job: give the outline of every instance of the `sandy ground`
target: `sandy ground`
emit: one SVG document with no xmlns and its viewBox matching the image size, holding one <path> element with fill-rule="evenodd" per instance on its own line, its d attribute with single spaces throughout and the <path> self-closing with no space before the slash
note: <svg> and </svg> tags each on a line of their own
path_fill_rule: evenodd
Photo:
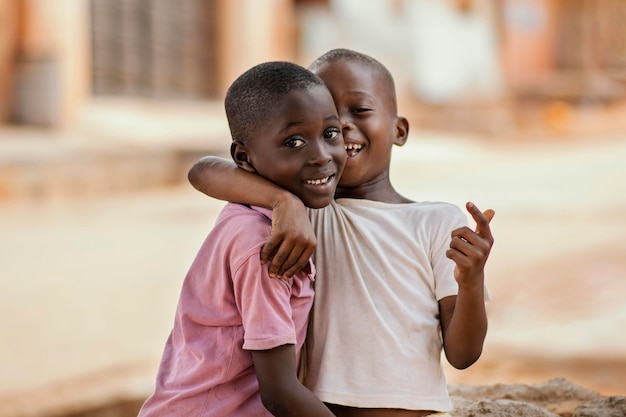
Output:
<svg viewBox="0 0 626 417">
<path fill-rule="evenodd" d="M 560 376 L 604 394 L 626 394 L 626 183 L 626 137 L 512 142 L 413 131 L 408 145 L 395 151 L 392 179 L 402 193 L 415 200 L 442 200 L 462 205 L 470 199 L 483 209 L 490 207 L 497 211 L 492 224 L 496 242 L 486 271 L 492 300 L 489 304 L 490 328 L 483 356 L 471 369 L 460 371 L 448 369 L 449 383 L 477 384 L 537 382 Z M 181 281 L 222 204 L 202 196 L 186 185 L 120 196 L 41 203 L 6 203 L 0 206 L 0 370 L 0 400 L 22 393 L 79 384 L 88 389 L 92 377 L 123 376 L 123 389 L 141 394 L 150 392 L 162 347 L 170 329 Z"/>
</svg>

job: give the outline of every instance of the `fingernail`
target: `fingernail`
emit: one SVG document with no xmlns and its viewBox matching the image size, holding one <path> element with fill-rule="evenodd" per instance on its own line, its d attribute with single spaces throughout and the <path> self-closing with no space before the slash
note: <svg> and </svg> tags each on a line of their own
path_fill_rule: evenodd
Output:
<svg viewBox="0 0 626 417">
<path fill-rule="evenodd" d="M 269 273 L 269 276 L 272 278 L 277 278 L 277 275 L 273 273 Z"/>
</svg>

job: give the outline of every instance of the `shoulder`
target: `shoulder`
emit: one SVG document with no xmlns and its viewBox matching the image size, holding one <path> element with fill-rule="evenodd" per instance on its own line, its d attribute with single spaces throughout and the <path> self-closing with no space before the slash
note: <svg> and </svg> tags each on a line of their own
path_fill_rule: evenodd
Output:
<svg viewBox="0 0 626 417">
<path fill-rule="evenodd" d="M 468 218 L 458 206 L 447 202 L 429 201 L 415 203 L 405 204 L 396 215 L 403 222 L 409 227 L 417 232 L 421 231 L 426 232 L 432 236 L 448 236 L 451 231 L 468 224 Z"/>
<path fill-rule="evenodd" d="M 439 225 L 446 230 L 455 229 L 459 227 L 467 225 L 468 223 L 467 215 L 457 205 L 445 202 L 425 202 L 421 203 L 418 203 L 424 206 L 423 210 L 428 214 L 428 221 L 434 225 Z"/>
<path fill-rule="evenodd" d="M 410 204 L 410 206 L 414 206 L 414 209 L 419 211 L 426 215 L 427 215 L 439 218 L 443 220 L 466 218 L 466 217 L 462 210 L 457 205 L 445 202 L 432 201 L 419 202 L 421 203 Z"/>
<path fill-rule="evenodd" d="M 218 216 L 215 226 L 225 227 L 233 233 L 249 231 L 251 233 L 255 231 L 268 229 L 271 225 L 271 211 L 268 211 L 245 205 L 234 203 L 227 203 Z"/>
<path fill-rule="evenodd" d="M 450 221 L 457 222 L 461 219 L 466 219 L 465 215 L 458 206 L 450 203 L 434 201 L 430 201 L 406 203 L 392 203 L 363 199 L 338 199 L 336 203 L 329 206 L 325 211 L 333 213 L 340 213 L 343 215 L 360 214 L 364 215 L 395 219 L 399 221 L 434 221 L 438 223 Z"/>
<path fill-rule="evenodd" d="M 244 205 L 232 203 L 228 203 L 219 214 L 213 229 L 211 233 L 210 238 L 224 250 L 231 250 L 241 254 L 245 254 L 249 251 L 258 251 L 260 246 L 269 238 L 271 231 L 271 212 L 264 212 L 252 207 Z"/>
<path fill-rule="evenodd" d="M 423 219 L 441 221 L 446 221 L 466 217 L 459 207 L 451 203 L 435 201 L 424 201 L 419 202 L 396 204 L 383 203 L 379 202 L 370 202 L 366 203 L 381 211 L 396 214 L 400 213 L 404 216 L 416 217 Z"/>
</svg>

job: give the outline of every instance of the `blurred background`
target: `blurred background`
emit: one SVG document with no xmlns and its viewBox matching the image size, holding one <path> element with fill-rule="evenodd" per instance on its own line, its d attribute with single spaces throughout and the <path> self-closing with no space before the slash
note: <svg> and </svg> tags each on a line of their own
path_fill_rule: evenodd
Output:
<svg viewBox="0 0 626 417">
<path fill-rule="evenodd" d="M 626 242 L 626 2 L 617 0 L 0 0 L 0 370 L 0 416 L 132 416 L 152 389 L 161 350 L 171 327 L 181 281 L 223 203 L 202 196 L 188 185 L 185 175 L 193 162 L 205 154 L 228 155 L 229 135 L 222 104 L 224 91 L 239 74 L 254 65 L 267 60 L 290 60 L 306 66 L 329 49 L 343 47 L 366 53 L 384 62 L 396 79 L 400 111 L 412 124 L 409 144 L 395 150 L 392 177 L 400 192 L 415 200 L 443 200 L 461 205 L 470 200 L 497 213 L 492 225 L 497 240 L 488 265 L 490 331 L 482 359 L 467 371 L 446 370 L 452 384 L 527 383 L 562 377 L 605 394 L 626 394 Z"/>
</svg>

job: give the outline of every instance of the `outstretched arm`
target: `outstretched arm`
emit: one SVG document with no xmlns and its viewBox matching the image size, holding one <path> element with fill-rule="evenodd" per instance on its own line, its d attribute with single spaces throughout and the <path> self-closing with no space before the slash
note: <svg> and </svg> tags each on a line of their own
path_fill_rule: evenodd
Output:
<svg viewBox="0 0 626 417">
<path fill-rule="evenodd" d="M 270 350 L 260 351 L 252 351 L 253 360 L 260 388 L 262 401 L 267 410 L 275 416 L 303 416 L 330 417 L 335 415 L 316 396 L 299 382 L 297 377 L 296 360 L 294 345 L 283 345 Z"/>
<path fill-rule="evenodd" d="M 477 224 L 475 232 L 466 226 L 452 231 L 452 238 L 446 256 L 454 261 L 456 265 L 454 273 L 459 289 L 457 296 L 446 297 L 440 301 L 440 316 L 445 354 L 451 365 L 459 369 L 464 369 L 472 365 L 481 355 L 487 328 L 487 317 L 485 307 L 484 267 L 494 241 L 489 224 L 495 213 L 492 209 L 487 210 L 483 213 L 471 202 L 465 206 Z"/>
<path fill-rule="evenodd" d="M 269 271 L 271 277 L 290 278 L 306 265 L 315 248 L 317 242 L 304 205 L 299 198 L 268 180 L 258 175 L 239 168 L 232 161 L 213 156 L 207 156 L 195 163 L 188 173 L 188 179 L 195 188 L 205 194 L 217 199 L 259 206 L 273 210 L 271 236 L 262 249 L 260 256 L 262 264 L 271 259 Z"/>
</svg>

